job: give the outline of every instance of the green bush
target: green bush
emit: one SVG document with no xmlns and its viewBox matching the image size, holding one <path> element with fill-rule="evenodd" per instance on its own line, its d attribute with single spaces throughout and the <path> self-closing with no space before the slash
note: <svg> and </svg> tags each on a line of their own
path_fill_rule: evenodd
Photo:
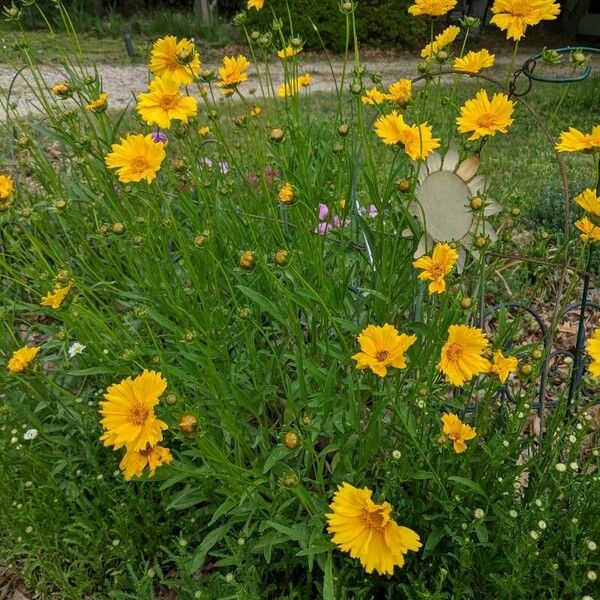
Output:
<svg viewBox="0 0 600 600">
<path fill-rule="evenodd" d="M 380 47 L 386 47 L 414 45 L 423 35 L 426 27 L 425 21 L 411 18 L 407 11 L 411 0 L 360 0 L 356 10 L 357 27 L 360 43 Z M 338 0 L 295 0 L 294 5 L 294 33 L 302 37 L 306 48 L 317 49 L 321 47 L 320 37 L 327 48 L 341 52 L 344 48 L 345 15 L 340 12 Z M 269 5 L 260 11 L 248 10 L 248 30 L 256 29 L 265 30 L 271 26 L 274 14 L 283 20 L 285 36 L 290 33 L 285 0 L 270 0 Z"/>
</svg>

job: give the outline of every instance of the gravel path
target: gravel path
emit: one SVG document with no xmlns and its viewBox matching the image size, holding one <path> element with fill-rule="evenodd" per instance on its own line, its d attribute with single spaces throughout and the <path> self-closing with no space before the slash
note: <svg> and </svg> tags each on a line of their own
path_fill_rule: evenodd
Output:
<svg viewBox="0 0 600 600">
<path fill-rule="evenodd" d="M 147 87 L 148 73 L 146 66 L 142 65 L 126 66 L 97 64 L 97 68 L 103 82 L 104 90 L 109 94 L 109 105 L 114 109 L 121 109 L 134 102 L 134 95 Z M 403 77 L 411 77 L 415 75 L 421 59 L 413 54 L 405 53 L 389 59 L 365 59 L 364 64 L 370 71 L 378 71 L 382 73 L 384 82 L 389 83 Z M 32 75 L 27 69 L 15 80 L 10 97 L 11 102 L 15 103 L 17 112 L 22 115 L 36 114 L 38 103 L 30 86 Z M 329 64 L 322 60 L 304 60 L 301 66 L 301 73 L 309 72 L 312 76 L 311 91 L 333 91 L 333 78 Z M 45 81 L 49 87 L 65 78 L 59 65 L 44 65 L 39 68 Z M 14 69 L 6 65 L 0 65 L 0 93 L 5 96 L 15 75 Z M 508 55 L 497 56 L 495 68 L 486 71 L 490 74 L 504 74 L 510 59 Z M 275 87 L 283 84 L 283 70 L 280 63 L 271 65 L 271 72 Z M 252 88 L 256 88 L 259 94 L 256 72 L 251 70 L 249 81 L 239 88 L 244 94 Z M 343 64 L 337 58 L 332 65 L 335 76 L 339 84 Z M 517 57 L 516 65 L 520 65 L 529 55 L 524 54 Z M 346 81 L 351 75 L 351 66 Z M 218 65 L 207 65 L 213 67 Z"/>
</svg>

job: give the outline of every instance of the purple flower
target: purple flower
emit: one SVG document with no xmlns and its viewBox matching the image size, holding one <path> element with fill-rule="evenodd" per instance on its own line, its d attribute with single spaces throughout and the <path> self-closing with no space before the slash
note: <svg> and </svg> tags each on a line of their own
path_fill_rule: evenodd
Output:
<svg viewBox="0 0 600 600">
<path fill-rule="evenodd" d="M 202 161 L 206 167 L 210 169 L 213 165 L 213 161 L 209 158 L 208 157 L 204 157 L 202 160 Z"/>
<path fill-rule="evenodd" d="M 155 143 L 166 143 L 168 140 L 167 135 L 160 131 L 154 131 L 156 132 L 152 132 L 152 138 Z"/>
<path fill-rule="evenodd" d="M 329 209 L 325 204 L 321 203 L 319 205 L 319 220 L 322 221 L 326 220 L 329 214 Z"/>
<path fill-rule="evenodd" d="M 371 204 L 366 211 L 366 216 L 373 218 L 378 216 L 378 211 L 375 205 Z"/>
<path fill-rule="evenodd" d="M 221 173 L 226 174 L 229 172 L 229 167 L 227 162 L 223 161 L 221 161 L 219 167 L 220 165 L 220 169 Z"/>
</svg>

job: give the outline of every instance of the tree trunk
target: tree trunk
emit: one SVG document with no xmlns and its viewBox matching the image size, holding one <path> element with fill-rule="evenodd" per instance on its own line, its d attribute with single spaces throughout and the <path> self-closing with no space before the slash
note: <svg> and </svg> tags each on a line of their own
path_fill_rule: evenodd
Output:
<svg viewBox="0 0 600 600">
<path fill-rule="evenodd" d="M 202 24 L 206 26 L 210 25 L 211 17 L 211 13 L 208 0 L 194 0 L 194 12 L 196 15 L 201 17 Z"/>
</svg>

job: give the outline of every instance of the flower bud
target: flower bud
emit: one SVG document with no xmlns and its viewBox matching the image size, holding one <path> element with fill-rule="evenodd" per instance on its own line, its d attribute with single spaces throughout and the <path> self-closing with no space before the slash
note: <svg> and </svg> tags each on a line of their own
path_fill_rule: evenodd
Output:
<svg viewBox="0 0 600 600">
<path fill-rule="evenodd" d="M 340 137 L 345 137 L 348 135 L 350 128 L 348 124 L 344 122 L 338 125 L 337 132 Z"/>
<path fill-rule="evenodd" d="M 243 269 L 247 270 L 251 270 L 255 267 L 256 261 L 256 254 L 252 251 L 246 251 L 242 253 L 239 259 L 239 266 Z"/>
<path fill-rule="evenodd" d="M 283 439 L 283 443 L 286 448 L 291 449 L 295 449 L 298 445 L 300 441 L 300 438 L 298 434 L 292 431 L 285 432 Z"/>
<path fill-rule="evenodd" d="M 472 299 L 469 297 L 464 297 L 462 298 L 461 298 L 459 303 L 461 308 L 465 310 L 471 309 L 472 305 Z"/>
<path fill-rule="evenodd" d="M 298 477 L 294 474 L 287 474 L 282 478 L 281 483 L 286 487 L 291 487 L 297 484 L 298 482 Z"/>
<path fill-rule="evenodd" d="M 396 185 L 397 189 L 402 193 L 407 193 L 411 188 L 411 182 L 407 179 L 397 180 Z"/>
<path fill-rule="evenodd" d="M 381 72 L 377 71 L 376 71 L 372 73 L 370 77 L 372 82 L 376 85 L 381 83 L 383 79 L 383 76 Z"/>
<path fill-rule="evenodd" d="M 363 90 L 363 86 L 361 82 L 358 80 L 354 80 L 349 89 L 352 94 L 356 96 L 361 95 Z"/>
<path fill-rule="evenodd" d="M 531 355 L 534 360 L 538 360 L 542 358 L 543 354 L 542 350 L 536 348 L 532 350 Z"/>
<path fill-rule="evenodd" d="M 122 235 L 125 231 L 126 229 L 124 224 L 119 222 L 113 224 L 111 228 L 112 232 L 116 235 Z"/>
<path fill-rule="evenodd" d="M 521 212 L 521 210 L 517 207 L 515 207 L 511 209 L 511 215 L 515 217 L 516 217 L 520 216 Z"/>
<path fill-rule="evenodd" d="M 524 363 L 520 365 L 519 369 L 519 373 L 523 376 L 527 377 L 531 375 L 533 371 L 533 369 L 532 365 L 527 363 Z"/>
<path fill-rule="evenodd" d="M 274 254 L 273 259 L 276 264 L 280 266 L 285 266 L 289 261 L 289 253 L 287 250 L 281 249 Z"/>
<path fill-rule="evenodd" d="M 345 14 L 348 14 L 352 12 L 354 8 L 354 6 L 353 2 L 349 1 L 345 1 L 340 4 L 340 11 Z"/>
<path fill-rule="evenodd" d="M 143 245 L 144 241 L 144 239 L 142 236 L 138 235 L 134 236 L 132 241 L 135 246 L 139 246 Z"/>
<path fill-rule="evenodd" d="M 555 50 L 544 47 L 542 51 L 542 59 L 545 63 L 554 65 L 558 65 L 562 62 L 562 58 L 560 54 Z"/>
<path fill-rule="evenodd" d="M 449 56 L 448 52 L 444 50 L 439 50 L 441 51 L 438 51 L 435 57 L 437 62 L 441 64 L 445 63 L 448 60 Z"/>
<path fill-rule="evenodd" d="M 270 139 L 272 142 L 279 143 L 283 141 L 285 137 L 285 131 L 279 128 L 275 128 L 270 131 Z"/>
<path fill-rule="evenodd" d="M 197 430 L 198 426 L 198 420 L 194 415 L 188 414 L 183 416 L 182 416 L 178 423 L 178 426 L 181 432 L 185 434 L 189 434 L 193 433 Z"/>
<path fill-rule="evenodd" d="M 241 26 L 245 24 L 247 20 L 247 15 L 245 11 L 241 11 L 234 16 L 232 22 L 233 20 L 234 25 L 239 26 Z"/>
<path fill-rule="evenodd" d="M 484 203 L 482 198 L 478 196 L 476 196 L 470 199 L 470 208 L 475 211 L 480 210 L 483 206 Z"/>
<path fill-rule="evenodd" d="M 199 248 L 203 247 L 206 243 L 208 237 L 204 234 L 198 234 L 193 238 L 193 242 L 195 246 Z"/>
<path fill-rule="evenodd" d="M 193 47 L 182 49 L 176 52 L 175 56 L 178 63 L 179 64 L 184 66 L 189 65 L 193 62 L 196 54 L 195 48 Z"/>
<path fill-rule="evenodd" d="M 460 22 L 461 26 L 465 29 L 469 30 L 473 29 L 477 29 L 481 24 L 480 19 L 470 16 L 465 16 Z"/>
<path fill-rule="evenodd" d="M 475 247 L 479 249 L 483 248 L 487 245 L 488 241 L 486 237 L 480 235 L 475 238 L 474 243 Z"/>
</svg>

